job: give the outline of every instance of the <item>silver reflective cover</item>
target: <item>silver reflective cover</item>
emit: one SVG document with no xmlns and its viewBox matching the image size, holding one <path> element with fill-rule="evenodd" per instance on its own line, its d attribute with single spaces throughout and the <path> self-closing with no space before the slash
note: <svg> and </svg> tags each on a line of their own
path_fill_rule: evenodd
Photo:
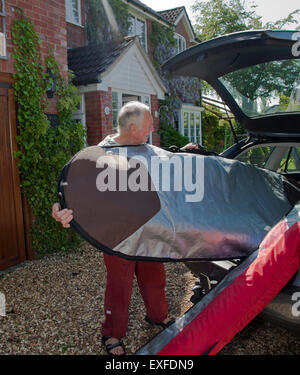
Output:
<svg viewBox="0 0 300 375">
<path fill-rule="evenodd" d="M 246 256 L 256 249 L 268 231 L 283 217 L 289 212 L 292 207 L 285 194 L 282 178 L 279 174 L 237 161 L 214 156 L 207 156 L 184 153 L 172 153 L 149 144 L 130 147 L 107 147 L 102 142 L 101 147 L 105 152 L 118 160 L 119 165 L 123 164 L 122 172 L 134 168 L 134 172 L 127 179 L 127 189 L 147 191 L 147 189 L 155 189 L 159 197 L 160 207 L 157 213 L 130 235 L 111 249 L 118 254 L 129 258 L 153 260 L 228 259 Z M 99 190 L 112 189 L 112 194 L 118 194 L 119 186 L 113 186 L 116 180 L 113 176 L 113 168 L 109 171 L 102 169 L 103 176 L 98 181 L 103 183 Z M 151 184 L 146 183 L 145 168 L 151 177 Z M 118 230 L 118 216 L 114 223 L 116 237 Z M 134 220 L 130 212 L 127 212 L 127 221 Z M 119 176 L 118 183 L 123 179 Z"/>
</svg>

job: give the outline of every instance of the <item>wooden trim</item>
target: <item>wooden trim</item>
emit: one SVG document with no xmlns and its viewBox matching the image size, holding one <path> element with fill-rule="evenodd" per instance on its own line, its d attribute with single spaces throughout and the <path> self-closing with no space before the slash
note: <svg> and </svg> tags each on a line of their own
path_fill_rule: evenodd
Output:
<svg viewBox="0 0 300 375">
<path fill-rule="evenodd" d="M 22 249 L 26 249 L 25 244 L 25 237 L 23 219 L 23 212 L 17 212 L 17 208 L 18 207 L 22 208 L 22 201 L 20 183 L 20 178 L 15 157 L 14 156 L 14 152 L 17 151 L 17 144 L 16 139 L 17 133 L 15 104 L 13 90 L 12 88 L 8 89 L 9 93 L 8 97 L 9 103 L 9 112 L 10 114 L 9 119 L 9 123 L 11 146 L 11 158 L 12 162 L 13 174 L 14 186 L 18 186 L 17 187 L 14 192 L 15 203 L 16 209 L 16 213 L 17 213 L 16 218 L 17 229 L 19 234 L 18 239 L 19 237 L 20 260 L 22 261 L 26 260 L 26 252 L 20 250 Z"/>
<path fill-rule="evenodd" d="M 18 226 L 18 230 L 23 233 L 22 239 L 20 244 L 20 248 L 24 248 L 27 250 L 22 257 L 21 261 L 27 259 L 31 260 L 35 259 L 35 255 L 33 250 L 31 246 L 31 242 L 29 236 L 29 232 L 32 223 L 31 218 L 31 211 L 29 205 L 20 188 L 16 195 L 16 199 L 19 206 L 23 209 L 22 216 L 23 217 L 19 216 Z M 12 153 L 12 157 L 14 160 L 14 180 L 19 188 L 21 183 L 20 176 L 16 161 L 13 154 L 18 148 L 16 140 L 17 132 L 16 112 L 16 108 L 14 98 L 13 90 L 11 87 L 9 90 L 9 108 L 11 115 L 11 121 L 10 128 L 12 133 L 11 134 L 12 148 L 11 146 Z M 15 82 L 15 81 L 10 74 L 5 74 L 7 81 L 5 82 L 11 83 Z M 0 82 L 1 80 L 1 72 L 0 74 Z"/>
<path fill-rule="evenodd" d="M 6 73 L 0 73 L 0 83 L 2 83 L 0 90 L 2 94 L 7 97 L 8 114 L 7 133 L 7 138 L 9 143 L 7 148 L 8 152 L 7 156 L 11 167 L 11 174 L 13 190 L 11 192 L 13 196 L 13 202 L 12 213 L 15 224 L 16 232 L 15 230 L 16 244 L 18 251 L 18 255 L 16 256 L 6 258 L 6 260 L 0 264 L 0 269 L 4 269 L 26 260 L 27 256 L 25 236 L 25 224 L 24 211 L 20 183 L 20 177 L 16 160 L 14 156 L 14 152 L 17 151 L 17 143 L 16 138 L 17 134 L 16 115 L 16 107 L 15 105 L 13 88 L 11 86 L 14 81 L 12 74 Z"/>
</svg>

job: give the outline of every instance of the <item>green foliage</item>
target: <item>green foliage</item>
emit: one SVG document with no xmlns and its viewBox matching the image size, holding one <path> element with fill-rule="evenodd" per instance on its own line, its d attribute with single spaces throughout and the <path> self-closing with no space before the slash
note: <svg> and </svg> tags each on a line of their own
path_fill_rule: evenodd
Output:
<svg viewBox="0 0 300 375">
<path fill-rule="evenodd" d="M 195 30 L 201 40 L 207 40 L 219 36 L 238 31 L 258 28 L 261 24 L 260 17 L 256 15 L 254 10 L 256 6 L 252 4 L 250 12 L 244 9 L 245 2 L 240 0 L 210 0 L 206 2 L 198 1 L 191 7 L 196 16 L 196 23 Z"/>
<path fill-rule="evenodd" d="M 223 77 L 229 83 L 240 93 L 245 97 L 253 101 L 258 98 L 269 97 L 271 92 L 276 92 L 281 93 L 287 96 L 290 96 L 293 89 L 295 80 L 300 74 L 300 67 L 297 61 L 293 60 L 284 60 L 280 61 L 273 61 L 244 68 L 230 73 Z"/>
<path fill-rule="evenodd" d="M 32 214 L 35 219 L 30 234 L 32 245 L 38 256 L 42 254 L 59 250 L 66 250 L 72 248 L 78 244 L 79 238 L 72 231 L 64 229 L 51 218 L 51 206 L 57 199 L 57 182 L 60 171 L 73 154 L 83 147 L 84 130 L 82 125 L 73 123 L 71 119 L 72 113 L 78 104 L 78 98 L 75 87 L 70 83 L 66 83 L 60 72 L 58 64 L 52 54 L 47 57 L 45 67 L 41 58 L 39 38 L 30 20 L 26 18 L 20 9 L 17 17 L 12 23 L 13 54 L 15 65 L 15 75 L 14 92 L 17 105 L 18 141 L 18 151 L 16 156 L 21 177 L 21 186 L 30 206 Z M 46 94 L 46 83 L 49 78 L 45 72 L 46 67 L 50 67 L 57 77 L 57 109 L 59 117 L 59 126 L 51 127 L 45 113 L 47 103 Z"/>
<path fill-rule="evenodd" d="M 189 143 L 189 139 L 180 134 L 173 126 L 172 124 L 169 124 L 161 120 L 160 124 L 160 128 L 159 132 L 160 136 L 160 143 L 161 147 L 169 147 L 173 145 L 180 147 L 182 147 L 187 144 Z"/>
<path fill-rule="evenodd" d="M 152 23 L 152 30 L 150 35 L 150 39 L 152 48 L 152 61 L 154 66 L 159 73 L 161 73 L 161 65 L 167 60 L 171 57 L 176 54 L 176 41 L 174 37 L 174 30 L 161 25 L 158 22 L 154 21 Z"/>
<path fill-rule="evenodd" d="M 113 40 L 119 39 L 128 34 L 128 30 L 130 25 L 130 16 L 127 5 L 119 0 L 110 0 L 105 2 L 106 7 L 105 8 L 102 0 L 86 0 L 86 4 L 87 24 L 86 22 L 88 44 L 95 44 L 105 42 L 109 42 Z"/>
<path fill-rule="evenodd" d="M 160 128 L 159 132 L 160 136 L 160 143 L 161 147 L 169 147 L 173 145 L 180 147 L 182 147 L 188 143 L 189 143 L 189 139 L 181 135 L 174 127 L 174 118 L 170 110 L 171 102 L 170 104 L 171 99 L 170 98 L 165 101 L 161 101 L 160 114 Z"/>
<path fill-rule="evenodd" d="M 274 22 L 270 22 L 263 24 L 260 16 L 256 14 L 256 8 L 257 6 L 253 1 L 249 7 L 249 10 L 245 10 L 246 0 L 217 0 L 201 1 L 197 0 L 192 7 L 192 10 L 196 18 L 195 30 L 201 40 L 206 40 L 234 32 L 255 29 L 280 29 L 291 24 L 297 24 L 297 20 L 293 17 L 300 13 L 300 9 L 290 13 L 287 17 Z"/>
<path fill-rule="evenodd" d="M 199 82 L 196 78 L 182 77 L 177 77 L 169 78 L 161 68 L 162 64 L 177 53 L 176 42 L 174 35 L 174 30 L 163 26 L 156 22 L 152 22 L 152 31 L 150 37 L 152 49 L 152 60 L 153 64 L 160 75 L 168 91 L 169 95 L 168 99 L 161 102 L 160 123 L 160 129 L 159 133 L 161 137 L 161 146 L 166 147 L 173 145 L 181 147 L 189 143 L 189 139 L 181 135 L 174 127 L 176 112 L 181 106 L 182 102 L 193 103 L 200 99 L 199 92 Z"/>
<path fill-rule="evenodd" d="M 220 121 L 218 117 L 208 111 L 202 111 L 202 143 L 204 147 L 209 151 L 213 151 L 219 153 L 223 151 L 223 147 L 225 135 L 225 123 Z"/>
<path fill-rule="evenodd" d="M 286 17 L 273 22 L 269 22 L 264 25 L 263 24 L 263 28 L 277 30 L 285 28 L 289 25 L 293 24 L 293 26 L 292 28 L 296 30 L 300 30 L 300 26 L 298 22 L 294 17 L 300 14 L 300 9 L 298 9 L 292 12 Z"/>
</svg>

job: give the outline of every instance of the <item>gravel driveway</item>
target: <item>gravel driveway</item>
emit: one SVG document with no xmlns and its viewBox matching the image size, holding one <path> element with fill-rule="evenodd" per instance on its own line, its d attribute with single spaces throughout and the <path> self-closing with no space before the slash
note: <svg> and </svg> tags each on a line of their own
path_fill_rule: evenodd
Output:
<svg viewBox="0 0 300 375">
<path fill-rule="evenodd" d="M 0 354 L 68 354 L 73 355 L 100 354 L 106 354 L 101 344 L 101 335 L 100 328 L 103 317 L 103 300 L 106 274 L 101 252 L 84 243 L 78 250 L 65 254 L 55 254 L 47 256 L 39 260 L 25 262 L 13 269 L 0 273 L 0 292 L 5 293 L 6 303 L 6 317 L 0 317 Z M 272 325 L 258 317 L 242 331 L 219 353 L 220 355 L 245 354 L 300 354 L 300 337 L 284 329 Z M 191 305 L 190 298 L 192 294 L 192 288 L 196 279 L 182 263 L 166 263 L 167 281 L 166 291 L 170 309 L 170 316 L 181 316 Z M 130 310 L 130 317 L 127 336 L 123 341 L 129 354 L 133 353 L 152 338 L 158 332 L 160 328 L 149 326 L 144 320 L 145 310 L 135 281 Z"/>
</svg>

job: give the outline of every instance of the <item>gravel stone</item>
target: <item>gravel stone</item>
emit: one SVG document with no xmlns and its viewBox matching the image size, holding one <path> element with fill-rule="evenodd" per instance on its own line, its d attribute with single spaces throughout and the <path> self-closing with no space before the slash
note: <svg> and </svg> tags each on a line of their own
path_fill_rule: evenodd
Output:
<svg viewBox="0 0 300 375">
<path fill-rule="evenodd" d="M 0 355 L 35 355 L 39 354 L 62 355 L 102 355 L 107 354 L 101 343 L 101 323 L 104 319 L 103 307 L 106 273 L 101 252 L 86 243 L 75 251 L 63 254 L 53 254 L 38 260 L 28 261 L 0 273 L 0 292 L 5 293 L 6 305 L 6 317 L 0 317 Z M 218 354 L 222 355 L 267 354 L 300 354 L 300 337 L 284 329 L 271 324 L 257 317 Z M 179 317 L 192 306 L 190 299 L 196 279 L 183 263 L 166 263 L 167 282 L 166 293 L 169 305 L 169 316 Z M 127 335 L 123 340 L 127 353 L 132 354 L 159 332 L 160 327 L 150 326 L 144 321 L 145 309 L 135 280 L 132 295 Z"/>
</svg>

